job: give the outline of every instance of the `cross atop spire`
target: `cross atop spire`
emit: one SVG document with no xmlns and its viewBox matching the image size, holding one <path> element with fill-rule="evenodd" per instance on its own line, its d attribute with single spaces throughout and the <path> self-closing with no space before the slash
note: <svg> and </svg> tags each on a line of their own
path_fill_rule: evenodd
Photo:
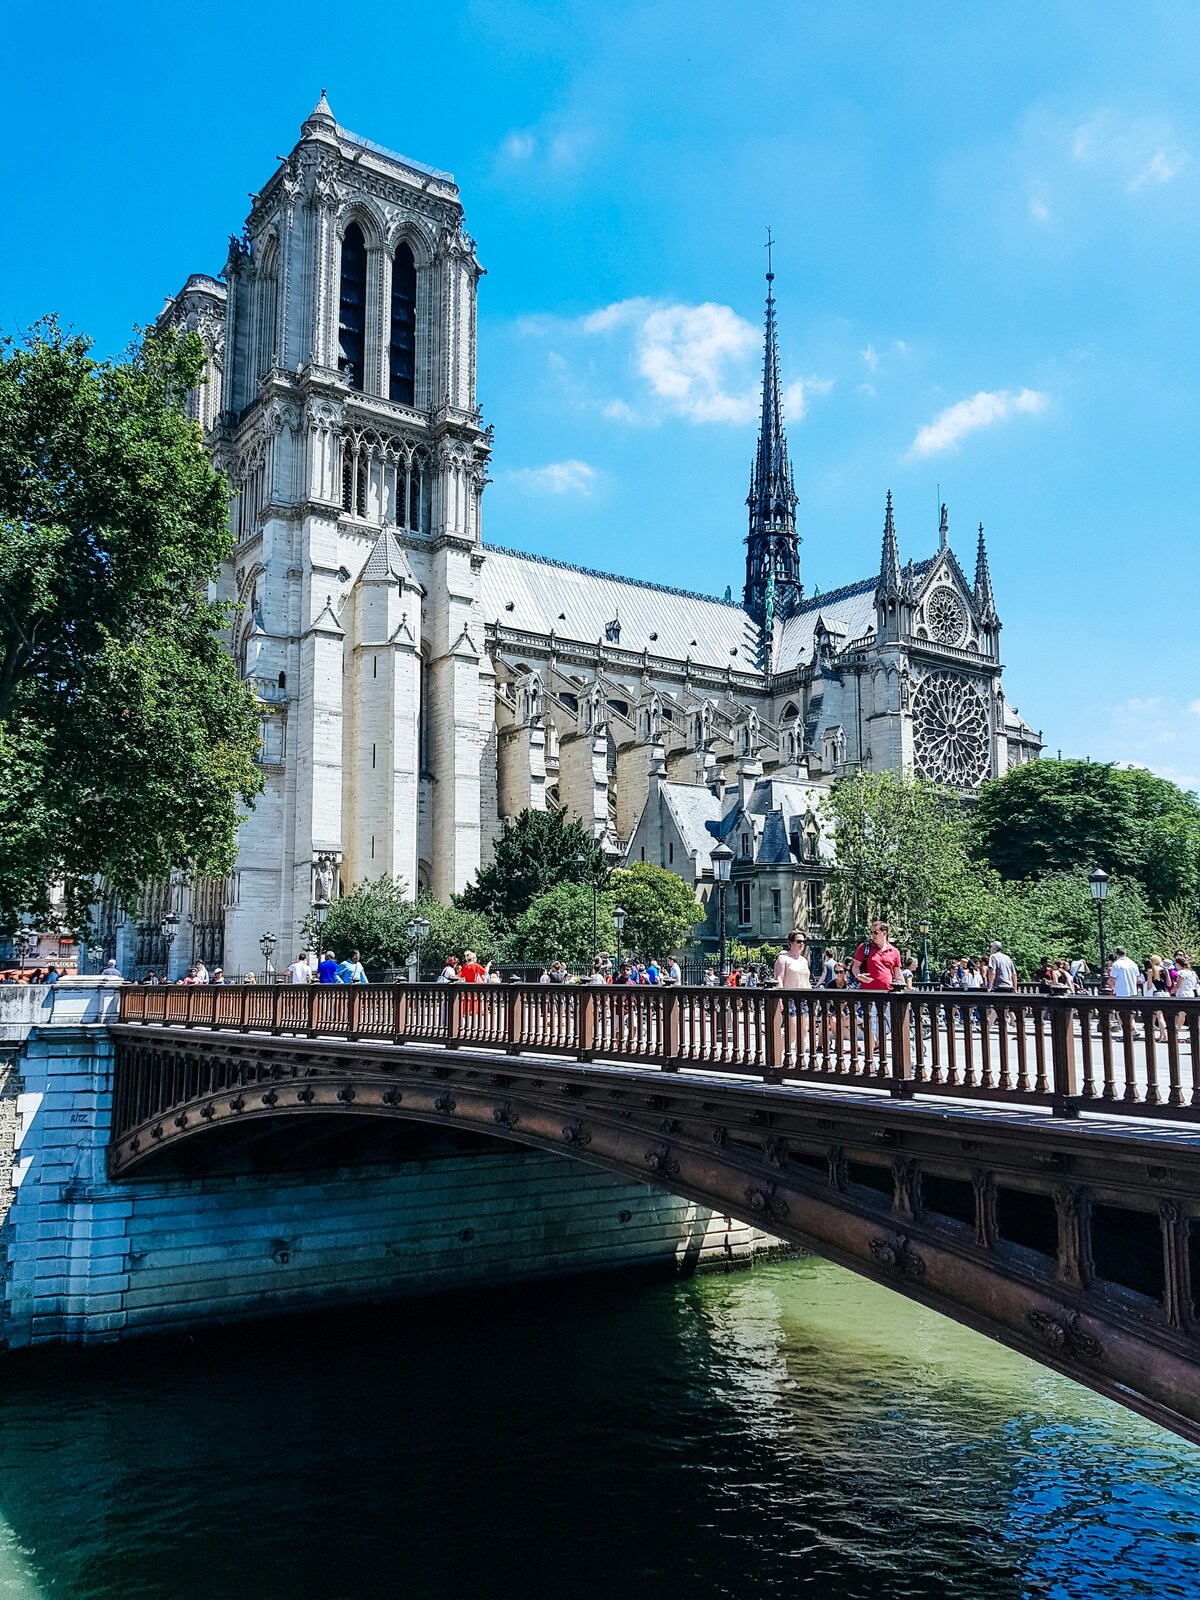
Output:
<svg viewBox="0 0 1200 1600">
<path fill-rule="evenodd" d="M 984 619 L 993 619 L 996 615 L 992 585 L 984 535 L 984 528 L 981 521 L 978 530 L 978 540 L 974 590 L 974 596 L 977 608 Z"/>
<path fill-rule="evenodd" d="M 766 621 L 767 579 L 774 575 L 773 611 L 784 617 L 801 595 L 798 540 L 795 523 L 796 496 L 784 433 L 773 283 L 773 237 L 768 229 L 768 261 L 761 419 L 756 455 L 748 497 L 749 525 L 744 605 L 761 624 Z"/>
</svg>

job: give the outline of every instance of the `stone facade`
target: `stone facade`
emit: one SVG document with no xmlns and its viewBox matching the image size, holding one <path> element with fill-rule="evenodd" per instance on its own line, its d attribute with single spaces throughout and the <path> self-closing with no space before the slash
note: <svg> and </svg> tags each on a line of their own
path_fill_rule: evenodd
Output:
<svg viewBox="0 0 1200 1600">
<path fill-rule="evenodd" d="M 1040 740 L 1004 701 L 999 631 L 981 529 L 973 584 L 951 550 L 945 516 L 933 558 L 901 566 L 889 495 L 880 574 L 824 594 L 804 592 L 779 387 L 773 288 L 768 293 L 762 424 L 751 488 L 746 584 L 741 602 L 640 583 L 485 545 L 480 503 L 492 444 L 475 397 L 477 259 L 454 180 L 342 130 L 322 95 L 296 146 L 260 190 L 220 277 L 192 276 L 159 320 L 198 332 L 209 354 L 207 380 L 189 402 L 233 488 L 234 554 L 222 578 L 223 597 L 237 604 L 230 645 L 261 703 L 266 791 L 241 829 L 238 869 L 219 894 L 226 970 L 260 964 L 258 936 L 271 928 L 287 960 L 316 892 L 387 872 L 444 899 L 470 882 L 507 817 L 530 805 L 577 813 L 614 857 L 626 852 L 651 795 L 652 774 L 725 795 L 745 761 L 791 784 L 819 784 L 856 767 L 913 769 L 969 789 L 1038 753 Z M 123 971 L 144 970 L 133 944 L 148 954 L 157 920 L 131 911 L 117 942 Z M 196 939 L 180 938 L 171 952 L 174 973 L 192 960 Z M 185 926 L 193 916 L 190 888 L 172 892 Z"/>
</svg>

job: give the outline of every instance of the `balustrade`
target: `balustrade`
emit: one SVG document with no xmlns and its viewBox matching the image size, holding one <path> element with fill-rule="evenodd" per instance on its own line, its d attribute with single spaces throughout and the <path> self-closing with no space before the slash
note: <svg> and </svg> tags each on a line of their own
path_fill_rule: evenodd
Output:
<svg viewBox="0 0 1200 1600">
<path fill-rule="evenodd" d="M 670 1070 L 701 1070 L 774 1082 L 808 1082 L 871 1089 L 897 1096 L 943 1096 L 1045 1107 L 1062 1116 L 1086 1110 L 1200 1120 L 1200 1001 L 937 991 L 741 990 L 683 987 L 401 984 L 388 986 L 124 986 L 120 998 L 121 1022 L 429 1044 L 622 1062 Z"/>
</svg>

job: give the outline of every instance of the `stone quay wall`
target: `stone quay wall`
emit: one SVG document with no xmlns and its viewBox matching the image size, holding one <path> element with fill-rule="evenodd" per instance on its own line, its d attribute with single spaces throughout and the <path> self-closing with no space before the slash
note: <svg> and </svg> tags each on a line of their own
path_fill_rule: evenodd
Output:
<svg viewBox="0 0 1200 1600">
<path fill-rule="evenodd" d="M 104 1169 L 111 1103 L 112 1046 L 103 1023 L 115 1011 L 116 989 L 82 978 L 44 990 L 0 990 L 0 1349 L 59 1343 L 93 1343 L 285 1312 L 583 1272 L 643 1267 L 682 1270 L 747 1261 L 778 1244 L 772 1237 L 649 1185 L 635 1184 L 567 1157 L 496 1143 L 481 1150 L 363 1166 L 181 1177 L 113 1184 Z"/>
</svg>

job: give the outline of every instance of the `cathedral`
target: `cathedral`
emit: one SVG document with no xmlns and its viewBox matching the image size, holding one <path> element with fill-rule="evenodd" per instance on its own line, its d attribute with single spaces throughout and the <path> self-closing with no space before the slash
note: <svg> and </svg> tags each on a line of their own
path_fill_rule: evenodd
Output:
<svg viewBox="0 0 1200 1600">
<path fill-rule="evenodd" d="M 817 819 L 821 793 L 837 775 L 864 768 L 910 770 L 967 791 L 1038 754 L 1041 741 L 1008 704 L 1001 684 L 1000 628 L 981 527 L 970 582 L 950 543 L 946 507 L 931 555 L 903 562 L 889 493 L 878 573 L 824 593 L 805 591 L 778 366 L 773 274 L 768 271 L 761 420 L 750 480 L 744 585 L 739 599 L 708 597 L 491 546 L 483 539 L 482 502 L 493 441 L 475 391 L 479 263 L 454 178 L 345 131 L 322 94 L 296 145 L 260 189 L 219 276 L 191 275 L 159 323 L 197 331 L 208 353 L 206 380 L 188 401 L 231 488 L 233 553 L 223 575 L 222 597 L 234 604 L 230 647 L 261 705 L 261 756 L 267 787 L 240 830 L 238 867 L 229 880 L 149 889 L 118 942 L 123 970 L 164 962 L 156 931 L 164 905 L 182 915 L 172 971 L 201 955 L 235 972 L 260 964 L 259 936 L 272 929 L 288 957 L 309 907 L 362 879 L 389 873 L 447 900 L 488 860 L 504 819 L 529 806 L 576 814 L 613 857 L 671 865 L 704 892 L 718 836 L 736 849 L 731 927 L 769 939 L 809 912 L 828 849 Z"/>
</svg>

